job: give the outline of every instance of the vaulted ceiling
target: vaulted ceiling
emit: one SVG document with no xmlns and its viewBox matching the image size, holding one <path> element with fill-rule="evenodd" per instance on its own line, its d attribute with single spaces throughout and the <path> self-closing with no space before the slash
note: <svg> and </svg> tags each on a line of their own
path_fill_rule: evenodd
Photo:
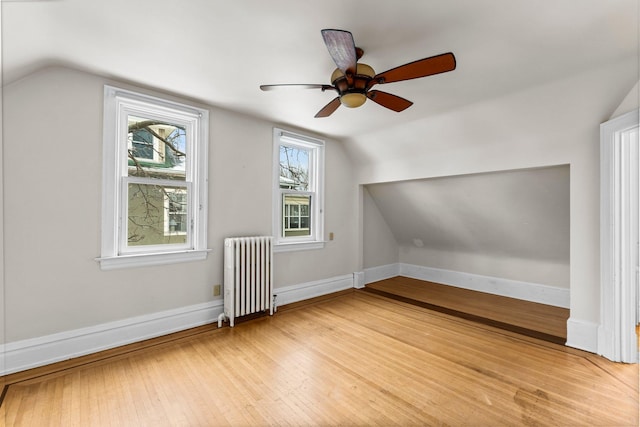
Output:
<svg viewBox="0 0 640 427">
<path fill-rule="evenodd" d="M 178 1 L 174 0 L 3 0 L 2 5 L 2 68 L 4 85 L 47 65 L 65 65 L 195 99 L 280 123 L 308 129 L 326 135 L 347 138 L 378 129 L 400 126 L 425 117 L 638 55 L 637 32 L 638 0 L 565 0 L 561 1 L 487 0 L 406 0 L 391 2 L 364 0 L 239 0 L 231 1 L 209 0 Z M 261 92 L 258 85 L 273 83 L 327 83 L 335 67 L 319 34 L 324 27 L 351 30 L 358 46 L 365 50 L 362 60 L 380 72 L 411 61 L 450 51 L 457 56 L 457 70 L 426 78 L 384 85 L 381 89 L 414 101 L 414 105 L 402 113 L 395 113 L 370 102 L 355 111 L 342 107 L 329 118 L 313 119 L 314 114 L 336 94 L 312 90 Z"/>
</svg>

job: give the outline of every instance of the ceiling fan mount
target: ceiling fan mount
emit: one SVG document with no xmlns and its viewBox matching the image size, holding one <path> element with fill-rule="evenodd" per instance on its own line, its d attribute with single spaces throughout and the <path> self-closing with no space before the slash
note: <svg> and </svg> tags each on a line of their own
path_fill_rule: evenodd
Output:
<svg viewBox="0 0 640 427">
<path fill-rule="evenodd" d="M 326 46 L 337 67 L 330 77 L 331 85 L 317 84 L 286 84 L 264 85 L 259 87 L 264 91 L 282 88 L 293 88 L 320 89 L 324 92 L 329 89 L 335 90 L 339 95 L 318 112 L 315 117 L 326 117 L 330 115 L 341 105 L 352 108 L 360 107 L 369 99 L 393 111 L 400 112 L 411 106 L 412 102 L 400 97 L 384 92 L 370 89 L 377 84 L 383 84 L 424 77 L 454 70 L 456 66 L 456 61 L 453 53 L 447 53 L 419 60 L 376 74 L 372 67 L 366 64 L 357 62 L 365 54 L 362 49 L 355 46 L 352 34 L 348 31 L 340 30 L 326 29 L 321 31 Z"/>
</svg>

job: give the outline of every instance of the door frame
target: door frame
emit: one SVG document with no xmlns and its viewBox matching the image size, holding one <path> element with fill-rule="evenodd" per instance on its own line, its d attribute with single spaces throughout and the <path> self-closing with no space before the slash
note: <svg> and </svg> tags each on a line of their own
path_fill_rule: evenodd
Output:
<svg viewBox="0 0 640 427">
<path fill-rule="evenodd" d="M 600 241 L 601 297 L 600 325 L 598 331 L 598 354 L 617 362 L 638 363 L 638 340 L 635 329 L 638 319 L 638 274 L 639 208 L 640 188 L 638 171 L 639 165 L 638 131 L 640 120 L 640 110 L 634 110 L 602 124 L 600 128 Z"/>
</svg>

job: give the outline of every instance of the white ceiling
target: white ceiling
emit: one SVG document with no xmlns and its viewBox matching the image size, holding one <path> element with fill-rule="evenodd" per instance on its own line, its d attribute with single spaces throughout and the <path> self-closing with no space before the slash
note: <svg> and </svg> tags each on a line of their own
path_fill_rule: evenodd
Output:
<svg viewBox="0 0 640 427">
<path fill-rule="evenodd" d="M 557 79 L 638 55 L 638 0 L 402 0 L 385 2 L 374 0 L 227 0 L 44 0 L 38 1 L 2 0 L 2 56 L 3 84 L 7 84 L 47 65 L 65 65 L 182 96 L 326 135 L 347 138 L 366 132 L 397 126 L 451 109 Z M 314 114 L 336 95 L 309 90 L 261 92 L 258 85 L 277 83 L 327 83 L 334 66 L 319 33 L 324 27 L 351 30 L 357 45 L 366 51 L 362 60 L 380 72 L 411 61 L 450 51 L 456 55 L 458 67 L 454 72 L 378 87 L 413 101 L 414 106 L 398 114 L 368 101 L 361 109 L 341 108 L 329 118 L 313 119 Z"/>
</svg>

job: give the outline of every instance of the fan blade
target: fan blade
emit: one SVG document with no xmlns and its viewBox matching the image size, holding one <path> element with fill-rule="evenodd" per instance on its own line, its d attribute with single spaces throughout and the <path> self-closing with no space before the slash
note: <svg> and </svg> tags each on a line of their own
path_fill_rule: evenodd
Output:
<svg viewBox="0 0 640 427">
<path fill-rule="evenodd" d="M 320 89 L 324 91 L 328 89 L 335 89 L 332 85 L 314 84 L 273 84 L 271 85 L 261 85 L 260 89 L 264 91 L 268 91 L 278 89 Z"/>
<path fill-rule="evenodd" d="M 333 113 L 341 104 L 340 99 L 339 97 L 336 97 L 318 112 L 314 117 L 317 118 L 327 117 Z"/>
<path fill-rule="evenodd" d="M 414 103 L 398 96 L 384 92 L 376 90 L 372 90 L 367 93 L 368 98 L 382 106 L 397 112 L 403 111 Z"/>
<path fill-rule="evenodd" d="M 355 45 L 353 37 L 350 32 L 342 30 L 326 29 L 321 31 L 326 46 L 332 58 L 339 69 L 342 70 L 345 75 L 350 74 L 354 74 L 356 70 L 357 57 Z"/>
<path fill-rule="evenodd" d="M 455 70 L 456 66 L 455 56 L 451 52 L 447 53 L 415 61 L 386 71 L 375 76 L 370 82 L 369 87 L 377 83 L 380 84 L 389 83 L 419 78 Z"/>
</svg>

